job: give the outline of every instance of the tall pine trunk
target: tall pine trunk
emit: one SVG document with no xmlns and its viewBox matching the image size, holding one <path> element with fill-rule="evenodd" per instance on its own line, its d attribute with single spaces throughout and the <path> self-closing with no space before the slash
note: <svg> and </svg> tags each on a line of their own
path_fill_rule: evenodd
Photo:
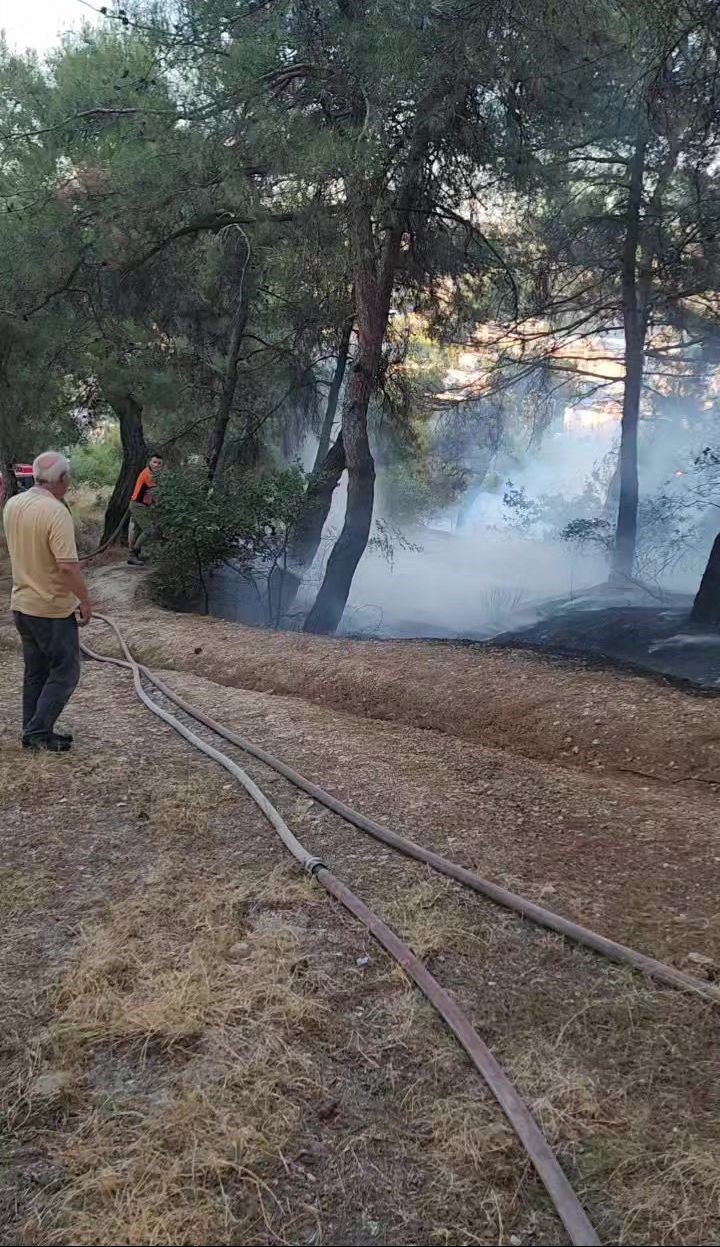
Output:
<svg viewBox="0 0 720 1247">
<path fill-rule="evenodd" d="M 646 140 L 639 136 L 629 166 L 630 175 L 622 265 L 622 306 L 625 337 L 625 371 L 619 464 L 620 489 L 617 521 L 612 559 L 611 580 L 626 583 L 632 576 L 635 557 L 639 492 L 638 469 L 638 436 L 640 401 L 644 371 L 647 310 L 638 271 L 645 164 Z"/>
<path fill-rule="evenodd" d="M 142 406 L 128 390 L 112 388 L 106 391 L 106 397 L 118 417 L 122 449 L 122 461 L 119 475 L 106 509 L 102 541 L 107 542 L 119 528 L 129 508 L 131 496 L 138 476 L 146 464 L 147 455 L 142 416 Z"/>
<path fill-rule="evenodd" d="M 250 255 L 250 246 L 247 236 L 242 232 L 245 249 L 239 281 L 239 288 L 231 327 L 222 388 L 216 415 L 209 432 L 206 453 L 206 459 L 209 479 L 211 484 L 217 472 L 223 449 L 237 389 L 240 353 L 249 314 L 249 303 L 246 278 Z"/>
</svg>

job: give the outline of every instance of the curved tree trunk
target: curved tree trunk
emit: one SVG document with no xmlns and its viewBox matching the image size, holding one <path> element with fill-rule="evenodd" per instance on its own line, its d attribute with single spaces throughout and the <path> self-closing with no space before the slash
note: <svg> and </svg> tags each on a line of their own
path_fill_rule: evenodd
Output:
<svg viewBox="0 0 720 1247">
<path fill-rule="evenodd" d="M 306 632 L 334 632 L 342 617 L 355 571 L 367 545 L 373 513 L 375 470 L 368 436 L 367 415 L 379 368 L 403 237 L 408 227 L 416 189 L 433 135 L 444 126 L 467 89 L 462 80 L 449 87 L 445 78 L 418 105 L 415 130 L 407 152 L 404 173 L 376 235 L 374 221 L 378 209 L 376 185 L 361 173 L 347 182 L 347 204 L 352 253 L 358 350 L 343 404 L 342 432 L 348 475 L 348 495 L 344 527 L 327 563 L 324 580 L 314 605 L 303 625 Z"/>
<path fill-rule="evenodd" d="M 348 479 L 348 492 L 344 526 L 328 561 L 322 586 L 304 625 L 305 632 L 325 633 L 335 631 L 342 617 L 356 568 L 366 548 L 371 526 L 374 501 L 375 468 L 368 437 L 368 407 L 376 382 L 389 315 L 390 303 L 409 206 L 412 177 L 416 171 L 413 162 L 412 173 L 400 193 L 392 227 L 385 237 L 381 253 L 377 256 L 373 224 L 373 200 L 370 186 L 360 178 L 348 191 L 354 266 L 358 346 L 357 354 L 346 389 L 342 417 L 342 436 Z"/>
<path fill-rule="evenodd" d="M 341 431 L 331 447 L 330 441 L 346 369 L 355 314 L 346 321 L 339 345 L 334 374 L 329 390 L 320 438 L 314 464 L 298 521 L 295 526 L 290 545 L 290 554 L 293 562 L 304 568 L 311 566 L 319 548 L 324 527 L 330 512 L 334 492 L 346 467 L 344 444 Z"/>
<path fill-rule="evenodd" d="M 314 604 L 305 621 L 304 631 L 321 633 L 334 632 L 342 617 L 356 568 L 366 548 L 371 526 L 374 501 L 375 467 L 369 443 L 367 417 L 370 400 L 377 378 L 403 230 L 403 219 L 399 216 L 386 239 L 380 267 L 376 253 L 370 188 L 361 179 L 349 188 L 348 199 L 351 215 L 351 235 L 355 280 L 358 351 L 346 389 L 342 417 L 342 440 L 348 477 L 348 490 L 344 526 L 327 562 L 324 579 Z"/>
<path fill-rule="evenodd" d="M 321 542 L 322 533 L 330 511 L 332 498 L 346 465 L 342 431 L 319 467 L 314 470 L 303 501 L 302 509 L 291 539 L 290 552 L 292 562 L 306 568 L 311 566 Z"/>
<path fill-rule="evenodd" d="M 346 321 L 339 344 L 334 373 L 328 393 L 327 403 L 313 470 L 313 475 L 318 474 L 321 470 L 330 450 L 332 431 L 336 416 L 338 404 L 346 369 L 354 321 L 354 313 Z"/>
<path fill-rule="evenodd" d="M 120 473 L 106 509 L 102 542 L 107 541 L 119 527 L 128 510 L 132 493 L 138 476 L 146 464 L 147 454 L 142 417 L 142 406 L 129 391 L 120 389 L 106 391 L 107 400 L 118 417 L 123 455 Z"/>
<path fill-rule="evenodd" d="M 691 614 L 691 623 L 699 625 L 708 625 L 716 628 L 720 626 L 720 533 L 714 542 L 700 586 L 699 590 L 696 596 Z"/>
<path fill-rule="evenodd" d="M 374 498 L 375 469 L 368 438 L 367 413 L 380 356 L 380 344 L 361 348 L 350 379 L 343 415 L 342 435 L 348 473 L 348 495 L 344 526 L 329 558 L 322 586 L 304 625 L 305 632 L 326 633 L 335 631 L 342 617 L 356 568 L 366 548 L 371 526 Z"/>
</svg>

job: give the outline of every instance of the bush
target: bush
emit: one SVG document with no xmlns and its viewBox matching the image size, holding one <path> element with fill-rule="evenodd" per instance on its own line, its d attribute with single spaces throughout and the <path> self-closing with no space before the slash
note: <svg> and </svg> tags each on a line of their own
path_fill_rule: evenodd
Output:
<svg viewBox="0 0 720 1247">
<path fill-rule="evenodd" d="M 113 487 L 119 474 L 122 457 L 119 430 L 113 427 L 101 440 L 88 443 L 77 448 L 71 452 L 72 473 L 75 484 L 99 487 L 108 486 Z"/>
<path fill-rule="evenodd" d="M 305 480 L 301 470 L 294 468 L 262 477 L 224 477 L 208 491 L 207 473 L 204 467 L 164 473 L 158 487 L 156 505 L 157 532 L 152 546 L 157 567 L 153 583 L 161 599 L 171 605 L 183 605 L 199 601 L 207 613 L 209 596 L 208 575 L 230 559 L 238 570 L 251 578 L 256 573 L 269 577 L 273 569 L 284 563 L 291 532 L 303 501 Z"/>
<path fill-rule="evenodd" d="M 598 546 L 609 552 L 612 548 L 614 536 L 614 529 L 612 524 L 607 520 L 601 517 L 577 518 L 567 523 L 560 533 L 560 537 L 563 541 L 573 544 L 582 549 L 591 546 Z"/>
<path fill-rule="evenodd" d="M 426 521 L 434 514 L 443 511 L 456 502 L 467 485 L 467 473 L 462 469 L 435 458 L 422 463 L 402 460 L 383 469 L 379 483 L 383 506 L 389 517 L 400 522 Z"/>
</svg>

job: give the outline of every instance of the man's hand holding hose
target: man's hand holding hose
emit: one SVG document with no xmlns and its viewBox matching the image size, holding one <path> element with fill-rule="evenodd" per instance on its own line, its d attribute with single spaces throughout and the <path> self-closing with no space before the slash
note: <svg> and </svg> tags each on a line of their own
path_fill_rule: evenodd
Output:
<svg viewBox="0 0 720 1247">
<path fill-rule="evenodd" d="M 58 562 L 58 568 L 66 587 L 78 600 L 77 620 L 80 627 L 85 627 L 92 621 L 93 610 L 86 582 L 78 562 L 71 562 Z"/>
</svg>

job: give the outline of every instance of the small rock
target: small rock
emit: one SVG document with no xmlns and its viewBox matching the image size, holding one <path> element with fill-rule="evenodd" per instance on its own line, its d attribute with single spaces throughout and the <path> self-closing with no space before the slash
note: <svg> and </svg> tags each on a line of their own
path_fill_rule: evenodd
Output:
<svg viewBox="0 0 720 1247">
<path fill-rule="evenodd" d="M 227 955 L 229 960 L 240 960 L 249 952 L 249 944 L 245 941 L 241 941 L 232 945 L 228 951 Z"/>
<path fill-rule="evenodd" d="M 329 1120 L 335 1116 L 340 1108 L 337 1100 L 332 1099 L 326 1101 L 319 1105 L 317 1112 L 319 1120 L 324 1121 Z"/>
<path fill-rule="evenodd" d="M 515 1235 L 511 1235 L 509 1241 L 511 1247 L 521 1247 L 521 1239 Z"/>
<path fill-rule="evenodd" d="M 687 961 L 708 968 L 715 968 L 715 963 L 713 959 L 703 954 L 695 952 L 690 952 L 687 956 Z"/>
<path fill-rule="evenodd" d="M 31 1098 L 52 1099 L 60 1095 L 63 1091 L 72 1081 L 72 1075 L 66 1071 L 58 1071 L 50 1071 L 37 1077 L 32 1084 L 30 1091 Z"/>
<path fill-rule="evenodd" d="M 370 955 L 366 955 L 356 958 L 356 965 L 359 967 L 364 967 L 370 964 L 371 960 Z"/>
</svg>

